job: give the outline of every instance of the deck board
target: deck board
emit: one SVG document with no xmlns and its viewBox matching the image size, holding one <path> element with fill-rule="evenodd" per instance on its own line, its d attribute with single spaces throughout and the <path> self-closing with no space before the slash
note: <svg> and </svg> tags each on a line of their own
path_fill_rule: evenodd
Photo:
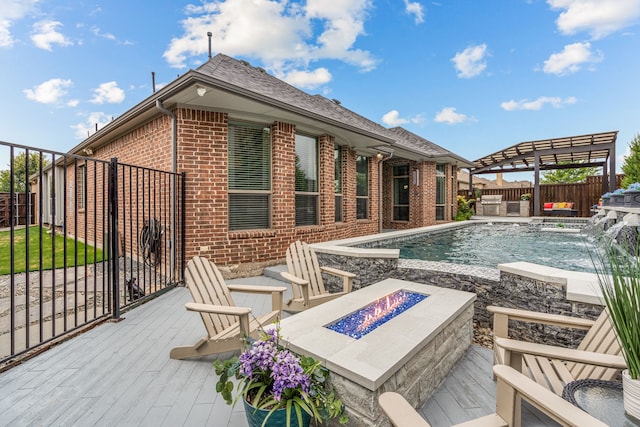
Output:
<svg viewBox="0 0 640 427">
<path fill-rule="evenodd" d="M 217 378 L 212 368 L 213 356 L 181 361 L 169 359 L 169 349 L 179 345 L 190 345 L 206 334 L 199 315 L 184 309 L 184 303 L 191 300 L 186 288 L 178 288 L 123 314 L 124 320 L 100 325 L 56 346 L 0 375 L 0 425 L 97 426 L 125 425 L 130 426 L 210 426 L 247 427 L 242 406 L 231 407 L 214 391 Z M 495 385 L 491 378 L 492 352 L 484 348 L 472 346 L 420 411 L 435 427 L 446 426 L 495 411 Z M 271 297 L 267 295 L 232 293 L 237 305 L 250 305 L 256 315 L 270 311 Z M 281 286 L 284 282 L 262 277 L 239 279 L 229 282 Z M 538 419 L 536 415 L 524 409 L 524 425 L 553 425 Z M 232 352 L 218 356 L 222 359 L 229 357 Z"/>
</svg>

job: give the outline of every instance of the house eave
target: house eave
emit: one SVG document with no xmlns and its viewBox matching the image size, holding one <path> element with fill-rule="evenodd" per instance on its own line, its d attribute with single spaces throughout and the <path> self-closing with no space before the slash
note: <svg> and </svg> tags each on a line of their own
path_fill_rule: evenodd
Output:
<svg viewBox="0 0 640 427">
<path fill-rule="evenodd" d="M 97 149 L 145 122 L 161 114 L 156 108 L 156 101 L 160 100 L 169 108 L 182 105 L 231 113 L 232 114 L 243 110 L 226 108 L 222 105 L 216 104 L 213 94 L 226 97 L 240 105 L 253 106 L 256 111 L 264 111 L 265 113 L 246 111 L 242 114 L 251 115 L 258 119 L 276 120 L 280 117 L 285 120 L 292 120 L 296 125 L 299 120 L 301 127 L 307 126 L 333 134 L 339 134 L 343 143 L 355 148 L 382 144 L 393 145 L 395 141 L 390 137 L 359 128 L 271 98 L 196 71 L 190 70 L 170 84 L 159 90 L 115 119 L 69 151 L 73 153 L 82 154 L 85 149 Z M 213 93 L 202 97 L 196 95 L 196 88 L 200 84 Z"/>
</svg>

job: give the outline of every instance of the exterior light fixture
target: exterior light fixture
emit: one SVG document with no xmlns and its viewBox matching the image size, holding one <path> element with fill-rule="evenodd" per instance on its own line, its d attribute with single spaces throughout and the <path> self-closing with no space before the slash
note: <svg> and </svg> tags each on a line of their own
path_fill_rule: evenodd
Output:
<svg viewBox="0 0 640 427">
<path fill-rule="evenodd" d="M 378 152 L 376 156 L 376 157 L 378 161 L 382 161 L 383 157 L 384 157 L 382 153 Z"/>
<path fill-rule="evenodd" d="M 196 86 L 196 91 L 198 95 L 199 96 L 201 97 L 205 95 L 207 91 L 207 88 L 203 86 L 198 86 L 200 85 Z"/>
<path fill-rule="evenodd" d="M 413 177 L 414 185 L 419 185 L 420 174 L 419 173 L 419 169 L 415 169 L 412 171 Z"/>
</svg>

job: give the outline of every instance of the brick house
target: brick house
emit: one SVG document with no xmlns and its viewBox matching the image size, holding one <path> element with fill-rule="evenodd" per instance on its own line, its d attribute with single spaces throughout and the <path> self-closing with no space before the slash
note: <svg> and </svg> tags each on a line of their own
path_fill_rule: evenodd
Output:
<svg viewBox="0 0 640 427">
<path fill-rule="evenodd" d="M 457 168 L 471 166 L 470 162 L 402 128 L 388 129 L 342 106 L 339 101 L 308 94 L 247 63 L 219 54 L 195 70 L 190 70 L 117 118 L 73 149 L 71 153 L 106 160 L 116 157 L 122 163 L 186 173 L 185 236 L 186 260 L 196 255 L 206 256 L 222 266 L 250 263 L 268 264 L 283 258 L 286 247 L 297 238 L 311 243 L 377 233 L 383 229 L 402 229 L 424 226 L 452 220 L 456 210 Z M 67 176 L 91 181 L 92 172 L 77 166 L 67 169 Z M 90 224 L 83 210 L 67 208 L 67 219 Z M 76 194 L 77 198 L 96 197 L 101 195 Z M 87 228 L 79 227 L 79 235 Z"/>
</svg>

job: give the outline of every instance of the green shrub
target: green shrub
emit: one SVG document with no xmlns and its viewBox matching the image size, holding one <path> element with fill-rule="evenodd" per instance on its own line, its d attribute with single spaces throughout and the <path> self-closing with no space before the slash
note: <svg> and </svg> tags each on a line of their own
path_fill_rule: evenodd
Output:
<svg viewBox="0 0 640 427">
<path fill-rule="evenodd" d="M 464 196 L 457 196 L 457 213 L 454 219 L 456 221 L 461 221 L 470 219 L 474 213 L 470 203 L 472 200 L 467 201 Z"/>
</svg>

